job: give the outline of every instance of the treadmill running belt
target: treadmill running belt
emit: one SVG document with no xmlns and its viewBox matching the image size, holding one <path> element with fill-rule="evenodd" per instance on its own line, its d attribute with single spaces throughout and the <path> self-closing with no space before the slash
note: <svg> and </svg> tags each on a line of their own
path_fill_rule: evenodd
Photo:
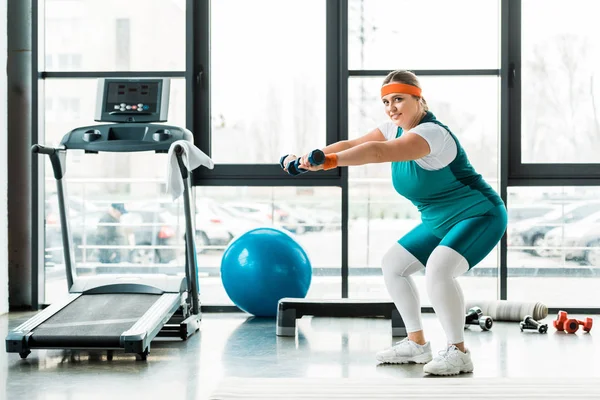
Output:
<svg viewBox="0 0 600 400">
<path fill-rule="evenodd" d="M 60 347 L 120 347 L 120 338 L 121 334 L 131 328 L 161 296 L 152 294 L 95 294 L 81 296 L 33 330 L 33 334 L 30 338 L 29 342 L 32 347 L 41 346 Z"/>
</svg>

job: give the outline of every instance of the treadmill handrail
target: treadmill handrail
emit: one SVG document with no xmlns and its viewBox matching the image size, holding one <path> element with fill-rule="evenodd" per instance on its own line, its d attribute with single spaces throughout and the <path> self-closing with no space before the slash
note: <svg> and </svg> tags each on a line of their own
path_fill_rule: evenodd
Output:
<svg viewBox="0 0 600 400">
<path fill-rule="evenodd" d="M 182 146 L 176 144 L 174 151 L 182 178 L 184 183 L 184 191 L 183 195 L 186 230 L 185 238 L 186 250 L 186 273 L 188 280 L 188 291 L 190 295 L 192 314 L 198 315 L 200 312 L 199 287 L 195 246 L 195 236 L 194 219 L 191 213 L 191 190 L 190 175 L 183 161 L 184 150 Z"/>
<path fill-rule="evenodd" d="M 49 155 L 57 187 L 57 195 L 61 228 L 61 235 L 63 248 L 66 278 L 69 291 L 70 293 L 74 282 L 73 266 L 75 261 L 73 250 L 74 248 L 71 235 L 69 217 L 69 207 L 65 199 L 67 198 L 65 181 L 63 178 L 65 174 L 66 158 L 66 152 L 63 146 L 56 148 L 35 144 L 31 148 L 33 154 L 44 154 Z"/>
</svg>

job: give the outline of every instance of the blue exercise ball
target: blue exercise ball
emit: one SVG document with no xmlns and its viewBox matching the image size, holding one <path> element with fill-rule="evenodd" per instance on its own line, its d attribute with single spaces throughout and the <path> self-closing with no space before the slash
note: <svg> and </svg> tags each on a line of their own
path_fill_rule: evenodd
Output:
<svg viewBox="0 0 600 400">
<path fill-rule="evenodd" d="M 232 241 L 224 253 L 221 262 L 221 277 L 223 285 L 227 294 L 234 304 L 244 311 L 259 317 L 269 317 L 276 316 L 278 300 L 285 297 L 305 298 L 310 286 L 312 277 L 312 266 L 306 253 L 300 245 L 290 234 L 278 229 L 267 227 L 262 227 L 248 231 Z"/>
</svg>

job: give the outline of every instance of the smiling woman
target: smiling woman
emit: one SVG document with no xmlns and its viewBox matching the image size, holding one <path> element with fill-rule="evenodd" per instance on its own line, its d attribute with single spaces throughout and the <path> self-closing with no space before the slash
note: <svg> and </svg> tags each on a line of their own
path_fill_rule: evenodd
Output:
<svg viewBox="0 0 600 400">
<path fill-rule="evenodd" d="M 472 166 L 457 137 L 427 109 L 417 77 L 411 71 L 397 70 L 387 74 L 380 89 L 380 95 L 389 121 L 358 139 L 339 141 L 323 148 L 326 163 L 312 166 L 308 153 L 301 157 L 300 167 L 313 171 L 337 167 L 392 162 L 392 182 L 397 192 L 415 205 L 420 213 L 422 222 L 391 246 L 381 261 L 384 280 L 388 291 L 406 325 L 409 338 L 376 355 L 381 363 L 424 363 L 424 372 L 436 375 L 449 375 L 474 371 L 470 354 L 465 348 L 463 331 L 465 306 L 462 291 L 455 278 L 467 272 L 485 258 L 499 242 L 506 229 L 507 215 L 502 199 Z M 423 333 L 419 293 L 411 275 L 423 270 L 425 266 L 427 291 L 450 345 L 444 354 L 433 359 L 430 345 Z M 290 155 L 284 162 L 286 166 L 296 156 Z"/>
</svg>

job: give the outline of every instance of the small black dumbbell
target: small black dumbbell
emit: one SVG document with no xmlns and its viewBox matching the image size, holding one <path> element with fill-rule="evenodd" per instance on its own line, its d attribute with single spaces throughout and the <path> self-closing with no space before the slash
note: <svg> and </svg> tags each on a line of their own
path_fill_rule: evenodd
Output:
<svg viewBox="0 0 600 400">
<path fill-rule="evenodd" d="M 315 149 L 308 154 L 308 160 L 311 165 L 322 165 L 325 161 L 325 155 L 321 149 Z M 297 159 L 288 163 L 287 167 L 287 171 L 289 175 L 296 176 L 308 172 L 308 170 L 299 167 L 300 162 L 301 158 L 297 158 Z M 282 168 L 284 168 L 284 161 L 288 155 L 283 155 L 280 159 L 279 163 Z"/>
<path fill-rule="evenodd" d="M 465 328 L 468 328 L 468 325 L 479 325 L 483 331 L 487 331 L 491 329 L 493 324 L 493 319 L 489 316 L 483 316 L 482 311 L 479 307 L 472 307 L 465 316 Z"/>
<path fill-rule="evenodd" d="M 523 321 L 520 322 L 520 328 L 521 332 L 525 329 L 531 329 L 536 330 L 540 333 L 546 333 L 548 328 L 548 324 L 543 324 L 533 319 L 532 316 L 528 315 L 524 317 Z"/>
</svg>

